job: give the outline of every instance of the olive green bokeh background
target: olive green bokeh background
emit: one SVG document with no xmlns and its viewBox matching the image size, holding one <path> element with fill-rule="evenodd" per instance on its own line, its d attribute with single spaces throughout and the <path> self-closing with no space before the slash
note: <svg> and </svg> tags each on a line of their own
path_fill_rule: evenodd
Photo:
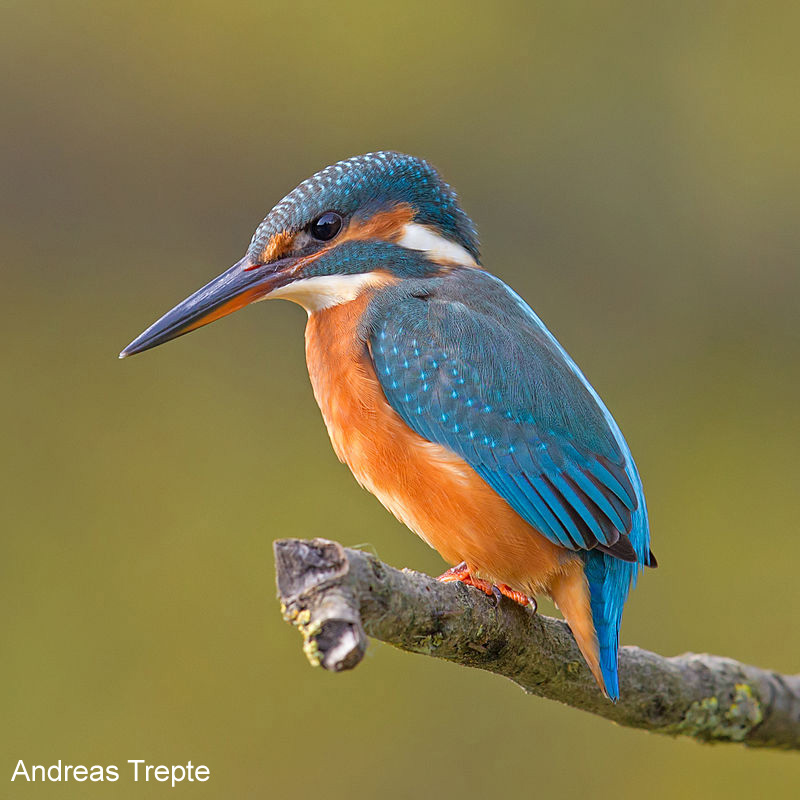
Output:
<svg viewBox="0 0 800 800">
<path fill-rule="evenodd" d="M 2 332 L 3 524 L 0 590 L 3 612 L 0 795 L 12 797 L 144 797 L 172 791 L 162 784 L 134 784 L 126 771 L 116 784 L 10 784 L 15 763 L 125 763 L 128 758 L 208 764 L 212 779 L 178 791 L 202 797 L 561 797 L 633 798 L 793 796 L 798 782 L 797 757 L 653 737 L 524 695 L 507 681 L 374 645 L 357 671 L 335 677 L 307 667 L 297 634 L 281 621 L 273 587 L 272 538 L 319 535 L 371 546 L 387 561 L 437 573 L 443 562 L 362 491 L 333 456 L 304 371 L 301 310 L 287 303 L 262 304 L 144 356 L 118 363 L 116 352 L 169 307 L 239 258 L 260 218 L 298 181 L 335 159 L 389 147 L 427 156 L 457 188 L 482 235 L 485 263 L 528 299 L 584 369 L 621 423 L 644 476 L 660 570 L 646 574 L 627 609 L 622 640 L 663 652 L 711 651 L 789 672 L 799 670 L 798 497 L 800 107 L 797 100 L 799 6 L 795 3 L 195 3 L 4 0 L 0 6 Z"/>
</svg>

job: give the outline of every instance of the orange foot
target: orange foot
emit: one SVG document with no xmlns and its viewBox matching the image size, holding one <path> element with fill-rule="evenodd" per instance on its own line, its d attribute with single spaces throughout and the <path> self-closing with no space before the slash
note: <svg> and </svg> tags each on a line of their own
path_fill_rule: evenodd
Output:
<svg viewBox="0 0 800 800">
<path fill-rule="evenodd" d="M 537 608 L 536 600 L 503 584 L 495 585 L 487 581 L 472 576 L 466 562 L 461 562 L 460 564 L 449 569 L 436 579 L 442 582 L 460 582 L 478 589 L 494 599 L 498 604 L 502 595 L 523 606 L 531 606 L 535 612 Z"/>
</svg>

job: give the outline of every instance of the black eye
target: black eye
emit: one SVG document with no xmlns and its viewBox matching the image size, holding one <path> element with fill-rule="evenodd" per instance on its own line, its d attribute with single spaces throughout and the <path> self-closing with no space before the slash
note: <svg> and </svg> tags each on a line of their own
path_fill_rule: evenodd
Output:
<svg viewBox="0 0 800 800">
<path fill-rule="evenodd" d="M 321 215 L 312 223 L 310 231 L 314 238 L 321 241 L 327 241 L 332 239 L 338 234 L 341 229 L 343 220 L 341 216 L 335 212 L 327 211 Z"/>
</svg>

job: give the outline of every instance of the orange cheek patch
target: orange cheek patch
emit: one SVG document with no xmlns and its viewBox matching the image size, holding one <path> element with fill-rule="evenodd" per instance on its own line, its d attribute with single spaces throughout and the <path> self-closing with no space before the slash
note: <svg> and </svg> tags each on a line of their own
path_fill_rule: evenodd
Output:
<svg viewBox="0 0 800 800">
<path fill-rule="evenodd" d="M 262 252 L 260 260 L 266 263 L 276 260 L 290 253 L 294 242 L 295 234 L 285 231 L 274 234 Z"/>
<path fill-rule="evenodd" d="M 410 206 L 404 203 L 396 206 L 388 211 L 378 213 L 366 220 L 356 224 L 352 223 L 341 237 L 336 240 L 337 244 L 346 241 L 376 239 L 395 242 L 402 237 L 404 226 L 413 221 L 413 212 Z"/>
</svg>

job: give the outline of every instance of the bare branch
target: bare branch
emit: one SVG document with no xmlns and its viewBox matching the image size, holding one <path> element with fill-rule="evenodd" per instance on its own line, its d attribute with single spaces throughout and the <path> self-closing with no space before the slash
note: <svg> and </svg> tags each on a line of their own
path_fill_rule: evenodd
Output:
<svg viewBox="0 0 800 800">
<path fill-rule="evenodd" d="M 356 667 L 365 653 L 367 635 L 407 651 L 432 656 L 508 677 L 529 693 L 556 700 L 625 725 L 670 735 L 683 735 L 710 742 L 737 742 L 752 746 L 800 750 L 800 675 L 785 676 L 721 657 L 689 653 L 669 658 L 635 647 L 623 647 L 620 653 L 621 701 L 612 705 L 598 690 L 565 622 L 536 614 L 504 599 L 497 605 L 481 592 L 457 583 L 444 584 L 416 571 L 394 569 L 373 556 L 324 539 L 306 540 L 288 539 L 274 542 L 277 582 L 284 618 L 300 629 L 309 662 L 335 672 Z"/>
</svg>

